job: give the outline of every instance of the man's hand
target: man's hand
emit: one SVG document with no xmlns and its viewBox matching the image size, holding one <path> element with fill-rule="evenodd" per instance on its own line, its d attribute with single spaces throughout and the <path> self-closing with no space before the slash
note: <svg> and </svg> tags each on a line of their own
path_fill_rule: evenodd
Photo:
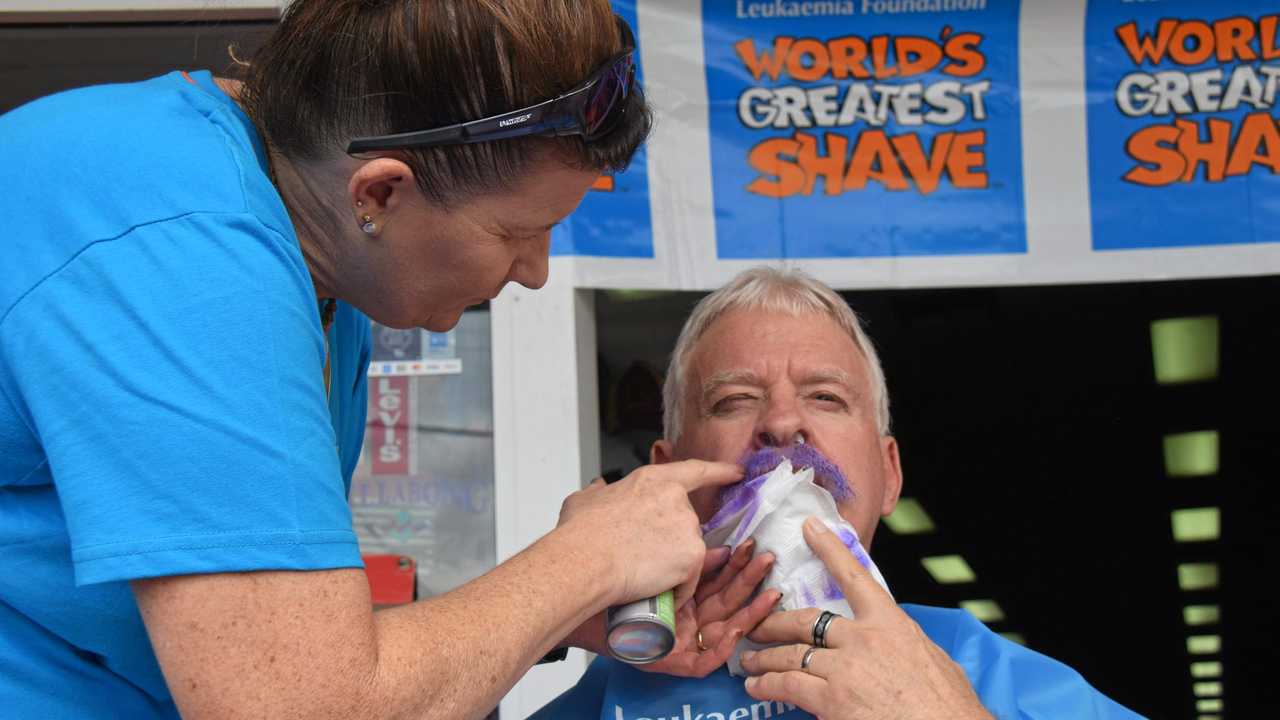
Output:
<svg viewBox="0 0 1280 720">
<path fill-rule="evenodd" d="M 974 693 L 963 671 L 897 606 L 891 597 L 854 558 L 837 536 L 813 517 L 805 522 L 804 537 L 838 583 L 855 614 L 855 619 L 835 618 L 826 629 L 826 648 L 814 651 L 807 672 L 799 668 L 812 640 L 812 627 L 820 611 L 809 609 L 776 614 L 762 622 L 749 637 L 761 643 L 796 643 L 742 655 L 743 667 L 753 676 L 746 681 L 747 693 L 759 700 L 779 700 L 792 703 L 825 720 L 857 720 L 882 717 L 909 718 L 991 718 Z"/>
<path fill-rule="evenodd" d="M 749 540 L 739 545 L 727 564 L 720 568 L 711 567 L 703 575 L 694 597 L 678 610 L 676 618 L 676 643 L 671 653 L 660 661 L 638 667 L 642 670 L 684 677 L 704 677 L 723 665 L 732 654 L 738 640 L 757 626 L 771 611 L 782 595 L 775 590 L 768 590 L 751 599 L 752 595 L 772 567 L 774 559 L 770 553 L 753 558 L 755 540 Z M 701 633 L 702 649 L 698 646 L 698 633 Z M 718 568 L 718 575 L 710 576 Z"/>
<path fill-rule="evenodd" d="M 642 670 L 684 677 L 705 677 L 726 662 L 740 638 L 755 628 L 771 611 L 781 596 L 776 590 L 765 591 L 752 600 L 751 596 L 772 567 L 773 557 L 768 554 L 753 558 L 754 540 L 747 540 L 731 555 L 726 547 L 718 547 L 707 551 L 702 575 L 694 598 L 681 607 L 676 614 L 676 643 L 671 653 L 658 662 L 637 667 Z M 567 638 L 565 644 L 605 655 L 609 654 L 604 635 L 605 618 L 603 613 L 591 619 Z M 698 647 L 698 632 L 701 636 L 703 650 Z"/>
</svg>

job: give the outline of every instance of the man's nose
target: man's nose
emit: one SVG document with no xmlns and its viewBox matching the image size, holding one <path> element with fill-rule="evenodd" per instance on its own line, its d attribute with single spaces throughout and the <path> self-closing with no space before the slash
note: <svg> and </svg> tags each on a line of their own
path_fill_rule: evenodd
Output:
<svg viewBox="0 0 1280 720">
<path fill-rule="evenodd" d="M 808 432 L 794 402 L 771 401 L 758 427 L 755 437 L 757 449 L 763 447 L 778 447 L 807 442 Z"/>
</svg>

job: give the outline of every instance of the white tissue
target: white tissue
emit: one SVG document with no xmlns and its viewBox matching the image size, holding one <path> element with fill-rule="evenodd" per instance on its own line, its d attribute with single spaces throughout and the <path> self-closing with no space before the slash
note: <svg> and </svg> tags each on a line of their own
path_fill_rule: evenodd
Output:
<svg viewBox="0 0 1280 720">
<path fill-rule="evenodd" d="M 724 545 L 734 548 L 752 536 L 756 542 L 755 555 L 770 551 L 776 558 L 760 589 L 776 589 L 784 595 L 774 612 L 814 607 L 830 611 L 845 617 L 853 617 L 850 607 L 823 564 L 803 540 L 802 525 L 807 517 L 816 516 L 840 537 L 881 586 L 889 590 L 884 578 L 861 544 L 853 527 L 840 516 L 834 499 L 828 491 L 813 482 L 814 472 L 810 467 L 794 473 L 790 460 L 783 460 L 757 489 L 755 499 L 730 515 L 723 517 L 719 514 L 704 528 L 704 538 L 709 548 Z M 756 650 L 767 647 L 742 638 L 727 665 L 734 676 L 745 676 L 739 656 L 745 650 Z"/>
</svg>

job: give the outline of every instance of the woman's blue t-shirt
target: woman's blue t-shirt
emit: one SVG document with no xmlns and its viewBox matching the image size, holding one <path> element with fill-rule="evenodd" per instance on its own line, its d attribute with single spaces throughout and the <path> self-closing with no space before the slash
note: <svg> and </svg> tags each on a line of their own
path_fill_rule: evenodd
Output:
<svg viewBox="0 0 1280 720">
<path fill-rule="evenodd" d="M 369 327 L 367 317 L 341 303 L 330 334 L 332 390 L 327 401 L 322 377 L 326 353 L 314 288 L 286 210 L 266 174 L 262 145 L 252 124 L 206 73 L 173 73 L 146 82 L 85 88 L 45 98 L 0 116 L 0 437 L 0 692 L 5 716 L 50 718 L 177 717 L 127 581 L 163 575 L 362 566 L 345 496 L 360 450 L 365 420 Z"/>
</svg>

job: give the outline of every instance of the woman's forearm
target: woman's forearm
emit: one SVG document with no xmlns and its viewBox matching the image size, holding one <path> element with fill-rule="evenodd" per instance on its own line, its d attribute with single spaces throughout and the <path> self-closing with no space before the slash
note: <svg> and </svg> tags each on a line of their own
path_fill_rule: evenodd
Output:
<svg viewBox="0 0 1280 720">
<path fill-rule="evenodd" d="M 533 664 L 608 603 L 606 579 L 611 572 L 600 553 L 595 553 L 561 529 L 547 536 L 487 574 L 449 593 L 425 601 L 374 613 L 379 655 L 371 700 L 383 709 L 379 717 L 413 717 L 483 718 Z"/>
</svg>

